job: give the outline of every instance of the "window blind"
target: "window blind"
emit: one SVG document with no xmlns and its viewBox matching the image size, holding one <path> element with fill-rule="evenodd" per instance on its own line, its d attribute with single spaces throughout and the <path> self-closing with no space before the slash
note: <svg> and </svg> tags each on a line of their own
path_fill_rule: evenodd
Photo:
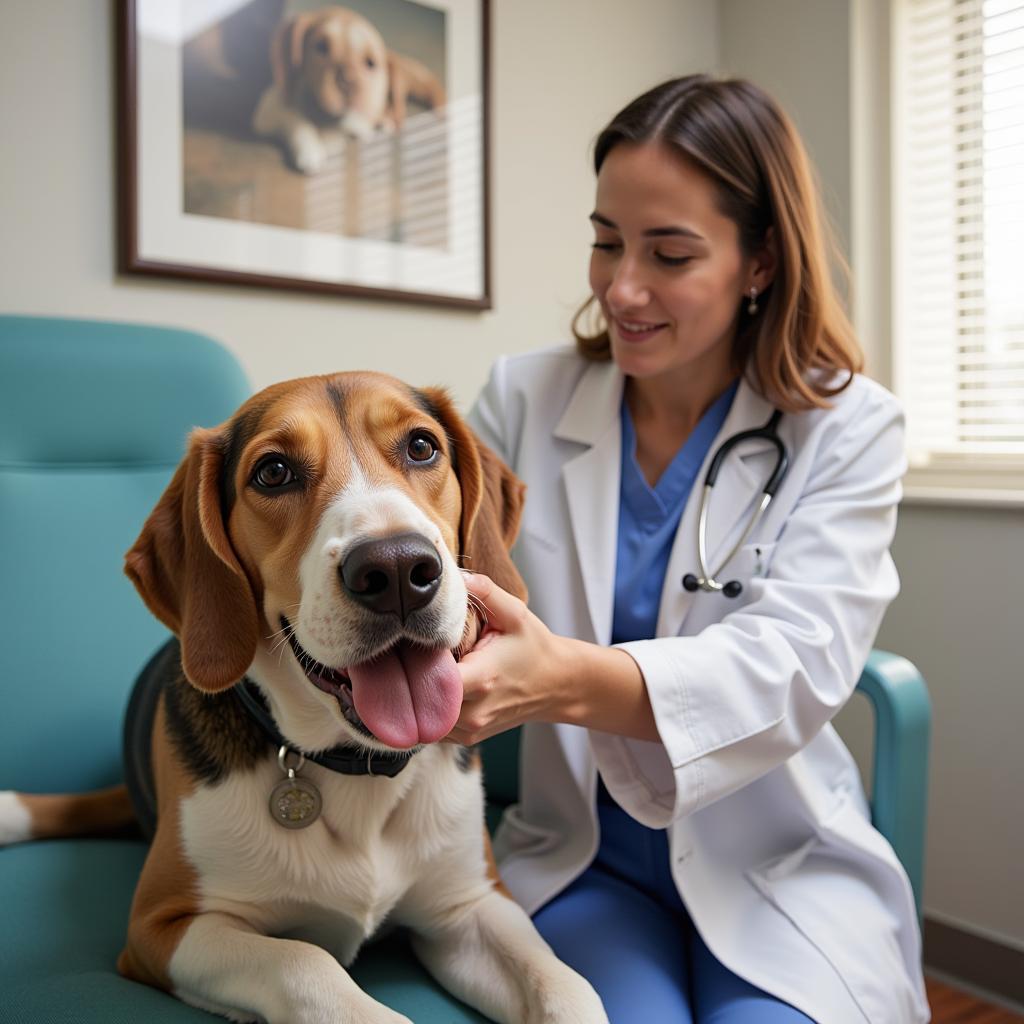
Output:
<svg viewBox="0 0 1024 1024">
<path fill-rule="evenodd" d="M 966 469 L 1012 469 L 1017 487 L 1024 487 L 1024 0 L 896 0 L 894 139 L 895 240 L 894 265 L 895 386 L 906 407 L 910 466 L 959 464 Z"/>
</svg>

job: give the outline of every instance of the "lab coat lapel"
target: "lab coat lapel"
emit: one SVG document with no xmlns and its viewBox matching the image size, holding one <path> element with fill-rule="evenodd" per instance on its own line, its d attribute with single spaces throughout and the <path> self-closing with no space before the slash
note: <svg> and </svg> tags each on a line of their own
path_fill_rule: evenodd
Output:
<svg viewBox="0 0 1024 1024">
<path fill-rule="evenodd" d="M 624 378 L 613 363 L 594 363 L 588 367 L 577 386 L 555 431 L 555 437 L 585 445 L 585 450 L 565 463 L 562 472 L 574 542 L 595 641 L 603 645 L 610 642 L 613 610 L 621 460 L 621 434 L 620 407 Z"/>
<path fill-rule="evenodd" d="M 699 513 L 705 478 L 711 461 L 724 441 L 743 431 L 765 425 L 771 413 L 772 405 L 755 392 L 744 377 L 740 383 L 728 416 L 710 447 L 690 493 L 670 555 L 660 602 L 657 632 L 659 636 L 679 635 L 695 600 L 709 599 L 703 592 L 687 592 L 682 585 L 682 579 L 688 572 L 699 576 L 698 543 Z M 709 502 L 707 531 L 708 569 L 713 573 L 745 527 L 767 480 L 767 474 L 762 478 L 749 465 L 751 458 L 775 447 L 765 441 L 751 441 L 730 452 L 720 468 Z"/>
</svg>

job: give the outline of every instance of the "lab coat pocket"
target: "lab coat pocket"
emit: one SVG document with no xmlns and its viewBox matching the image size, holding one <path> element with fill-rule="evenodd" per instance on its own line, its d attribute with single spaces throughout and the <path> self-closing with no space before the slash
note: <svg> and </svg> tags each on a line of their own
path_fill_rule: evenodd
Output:
<svg viewBox="0 0 1024 1024">
<path fill-rule="evenodd" d="M 819 831 L 793 850 L 762 863 L 745 873 L 752 886 L 826 959 L 845 984 L 867 1020 L 914 1020 L 913 1014 L 893 1016 L 891 998 L 883 990 L 906 984 L 904 967 L 892 931 L 891 918 L 871 880 L 872 868 L 863 862 L 855 851 L 833 841 L 830 824 L 852 812 L 848 798 L 840 791 L 838 802 L 819 825 Z M 913 1001 L 908 989 L 899 999 Z"/>
<path fill-rule="evenodd" d="M 759 541 L 742 546 L 733 558 L 724 566 L 719 575 L 723 579 L 736 579 L 745 584 L 752 579 L 768 577 L 777 542 L 767 542 Z"/>
<path fill-rule="evenodd" d="M 520 806 L 516 804 L 507 808 L 501 820 L 496 836 L 496 843 L 500 848 L 502 857 L 514 855 L 524 855 L 532 856 L 546 852 L 557 844 L 559 833 L 529 823 L 524 820 Z"/>
<path fill-rule="evenodd" d="M 736 596 L 728 597 L 721 591 L 701 594 L 686 622 L 686 632 L 698 632 L 707 625 L 720 622 L 725 616 L 742 608 L 758 597 L 763 579 L 769 574 L 776 543 L 759 541 L 742 546 L 715 574 L 720 583 L 738 582 L 742 588 Z M 712 569 L 719 564 L 712 558 Z"/>
<path fill-rule="evenodd" d="M 762 896 L 825 958 L 840 977 L 848 977 L 851 964 L 850 950 L 844 948 L 844 938 L 850 929 L 856 929 L 855 913 L 844 919 L 829 899 L 831 867 L 827 847 L 816 834 L 797 848 L 748 871 L 747 878 Z"/>
</svg>

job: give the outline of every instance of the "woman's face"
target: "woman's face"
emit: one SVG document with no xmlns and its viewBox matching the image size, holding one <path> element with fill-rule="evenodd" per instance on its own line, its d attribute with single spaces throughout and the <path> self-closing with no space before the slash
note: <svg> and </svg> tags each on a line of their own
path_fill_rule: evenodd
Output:
<svg viewBox="0 0 1024 1024">
<path fill-rule="evenodd" d="M 711 384 L 725 386 L 733 376 L 730 355 L 741 306 L 752 284 L 761 289 L 756 261 L 742 255 L 737 225 L 718 210 L 714 182 L 689 161 L 660 144 L 618 144 L 607 156 L 598 175 L 596 206 L 591 218 L 596 234 L 590 266 L 590 285 L 608 323 L 612 357 L 626 375 L 641 380 L 664 376 L 699 377 Z"/>
</svg>

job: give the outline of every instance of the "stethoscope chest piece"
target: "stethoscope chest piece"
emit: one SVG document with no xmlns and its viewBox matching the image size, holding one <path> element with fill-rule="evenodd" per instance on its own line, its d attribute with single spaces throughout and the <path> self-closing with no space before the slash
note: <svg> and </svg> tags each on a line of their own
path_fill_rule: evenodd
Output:
<svg viewBox="0 0 1024 1024">
<path fill-rule="evenodd" d="M 690 572 L 683 576 L 682 585 L 689 592 L 695 592 L 700 589 L 712 592 L 721 591 L 727 598 L 735 598 L 743 591 L 742 583 L 737 580 L 729 581 L 723 585 L 714 580 L 699 579 Z"/>
</svg>

